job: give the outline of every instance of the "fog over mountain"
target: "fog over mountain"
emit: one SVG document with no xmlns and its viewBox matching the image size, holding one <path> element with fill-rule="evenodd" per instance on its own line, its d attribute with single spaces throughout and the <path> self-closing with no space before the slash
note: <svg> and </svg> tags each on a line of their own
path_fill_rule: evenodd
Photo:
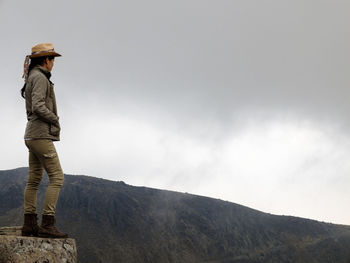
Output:
<svg viewBox="0 0 350 263">
<path fill-rule="evenodd" d="M 52 42 L 62 58 L 56 58 L 52 79 L 55 85 L 59 113 L 62 123 L 62 141 L 56 144 L 64 170 L 68 173 L 89 175 L 124 181 L 131 184 L 187 192 L 229 200 L 267 212 L 305 217 L 329 222 L 350 224 L 349 200 L 350 170 L 349 104 L 350 64 L 350 2 L 343 0 L 307 0 L 285 1 L 271 0 L 233 1 L 229 0 L 129 1 L 67 1 L 53 2 L 40 0 L 26 1 L 1 0 L 0 5 L 0 46 L 1 50 L 0 81 L 0 124 L 0 169 L 10 169 L 27 165 L 27 152 L 22 140 L 25 124 L 24 102 L 19 95 L 23 61 L 33 45 L 40 42 Z"/>
</svg>

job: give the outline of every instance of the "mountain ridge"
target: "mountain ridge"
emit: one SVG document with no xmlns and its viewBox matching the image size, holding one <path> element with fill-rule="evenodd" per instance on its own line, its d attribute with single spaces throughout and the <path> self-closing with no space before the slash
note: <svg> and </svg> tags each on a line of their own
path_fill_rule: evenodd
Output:
<svg viewBox="0 0 350 263">
<path fill-rule="evenodd" d="M 350 262 L 350 227 L 290 216 L 278 216 L 226 201 L 197 195 L 137 186 L 130 186 L 121 181 L 114 181 L 82 175 L 65 175 L 65 181 L 57 207 L 58 226 L 77 239 L 79 262 L 228 262 L 333 262 Z M 10 170 L 0 170 L 0 226 L 21 225 L 23 216 L 23 193 L 28 171 L 26 167 Z M 38 207 L 42 207 L 43 193 L 49 181 L 45 175 L 43 181 L 39 188 Z"/>
</svg>

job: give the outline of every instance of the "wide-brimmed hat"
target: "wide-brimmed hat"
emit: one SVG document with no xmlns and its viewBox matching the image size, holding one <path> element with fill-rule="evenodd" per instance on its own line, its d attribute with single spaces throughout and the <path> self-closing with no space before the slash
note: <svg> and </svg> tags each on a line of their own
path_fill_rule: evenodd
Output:
<svg viewBox="0 0 350 263">
<path fill-rule="evenodd" d="M 33 58 L 47 56 L 52 56 L 56 57 L 61 56 L 59 53 L 55 52 L 53 45 L 54 44 L 48 43 L 41 43 L 32 47 L 32 52 L 30 56 L 29 54 L 29 58 Z"/>
</svg>

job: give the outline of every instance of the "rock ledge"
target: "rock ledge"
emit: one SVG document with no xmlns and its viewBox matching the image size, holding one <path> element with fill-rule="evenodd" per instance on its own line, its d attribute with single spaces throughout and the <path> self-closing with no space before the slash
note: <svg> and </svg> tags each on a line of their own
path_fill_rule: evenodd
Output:
<svg viewBox="0 0 350 263">
<path fill-rule="evenodd" d="M 24 263 L 22 262 L 31 263 L 77 263 L 77 252 L 75 240 L 71 238 L 63 239 L 38 238 L 36 237 L 21 237 L 21 227 L 4 227 L 0 229 L 0 263 Z"/>
</svg>

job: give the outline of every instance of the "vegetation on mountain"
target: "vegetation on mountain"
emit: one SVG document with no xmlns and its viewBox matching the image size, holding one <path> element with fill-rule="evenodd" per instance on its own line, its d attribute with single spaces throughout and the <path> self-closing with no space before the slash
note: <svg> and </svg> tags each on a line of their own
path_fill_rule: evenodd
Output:
<svg viewBox="0 0 350 263">
<path fill-rule="evenodd" d="M 350 227 L 320 222 L 296 217 L 272 215 L 229 202 L 195 195 L 128 185 L 123 182 L 117 182 L 86 176 L 66 175 L 56 212 L 58 227 L 77 240 L 79 262 L 89 263 L 104 262 L 119 262 L 136 263 L 143 262 L 162 263 L 173 262 L 190 263 L 203 262 L 220 263 L 291 262 L 295 263 L 350 262 Z M 0 171 L 0 226 L 22 225 L 23 220 L 23 193 L 28 172 L 27 167 L 6 171 Z M 44 191 L 48 183 L 47 175 L 39 188 L 39 207 L 41 210 Z"/>
</svg>

